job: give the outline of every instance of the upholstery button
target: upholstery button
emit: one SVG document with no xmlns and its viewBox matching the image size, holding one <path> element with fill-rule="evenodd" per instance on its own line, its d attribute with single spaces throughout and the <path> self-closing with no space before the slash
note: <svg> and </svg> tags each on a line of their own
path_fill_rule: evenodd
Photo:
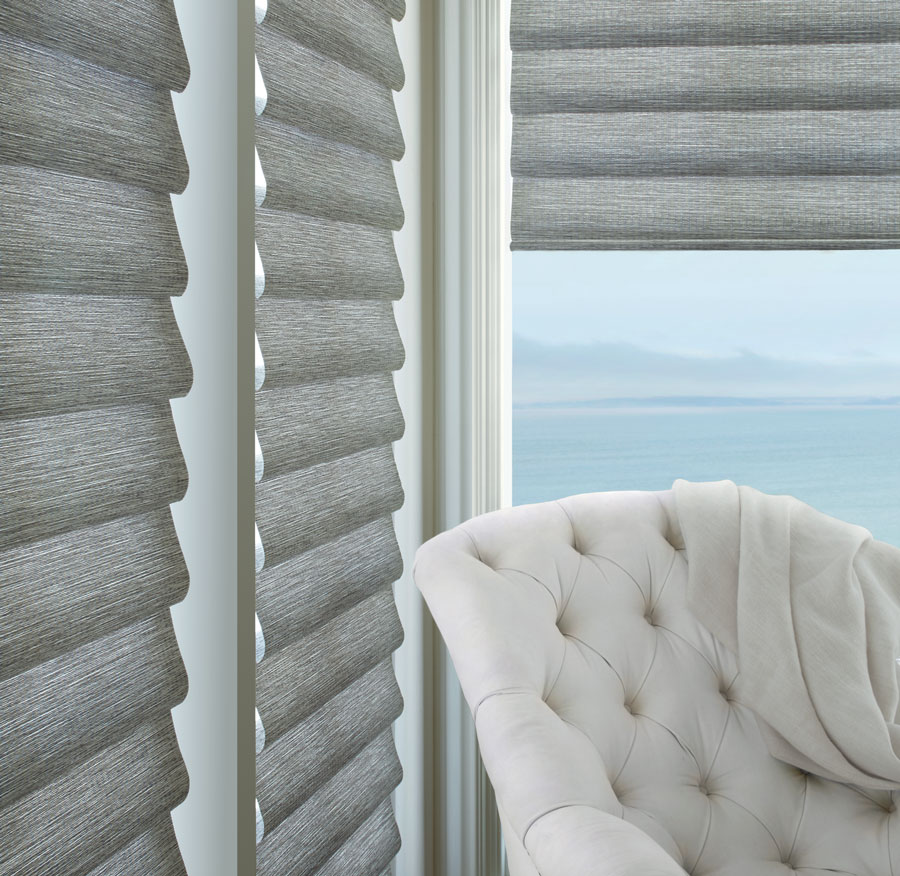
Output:
<svg viewBox="0 0 900 876">
<path fill-rule="evenodd" d="M 701 783 L 698 787 L 699 787 L 699 791 L 703 794 L 707 796 L 709 796 L 709 790 L 706 784 L 705 783 Z"/>
<path fill-rule="evenodd" d="M 626 702 L 622 705 L 627 713 L 632 714 L 632 707 L 631 703 Z"/>
<path fill-rule="evenodd" d="M 893 814 L 897 808 L 895 803 L 892 801 L 883 807 L 887 814 Z"/>
</svg>

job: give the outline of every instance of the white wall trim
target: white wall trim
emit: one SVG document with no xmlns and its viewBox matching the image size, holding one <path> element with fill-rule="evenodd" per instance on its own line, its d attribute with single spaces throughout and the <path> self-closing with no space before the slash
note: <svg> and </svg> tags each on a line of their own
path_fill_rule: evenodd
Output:
<svg viewBox="0 0 900 876">
<path fill-rule="evenodd" d="M 509 217 L 511 182 L 508 163 L 510 126 L 509 99 L 509 0 L 437 0 L 436 31 L 436 86 L 437 140 L 435 349 L 436 493 L 434 516 L 438 532 L 473 516 L 508 505 L 511 497 L 511 365 Z M 439 636 L 434 636 L 434 751 L 433 876 L 501 876 L 500 829 L 493 794 L 478 757 L 473 724 L 450 662 Z"/>
</svg>

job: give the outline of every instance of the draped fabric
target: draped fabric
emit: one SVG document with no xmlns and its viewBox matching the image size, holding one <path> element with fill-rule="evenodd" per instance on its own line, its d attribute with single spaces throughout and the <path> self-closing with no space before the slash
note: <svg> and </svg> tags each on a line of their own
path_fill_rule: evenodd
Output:
<svg viewBox="0 0 900 876">
<path fill-rule="evenodd" d="M 389 796 L 402 777 L 390 727 L 403 708 L 390 657 L 403 638 L 391 587 L 403 569 L 391 517 L 404 498 L 391 447 L 405 429 L 391 377 L 405 357 L 393 315 L 393 303 L 404 290 L 391 232 L 403 226 L 403 215 L 392 165 L 405 151 L 391 92 L 404 84 L 391 18 L 403 17 L 403 0 L 257 0 L 257 375 L 256 414 L 257 448 L 257 871 L 260 876 L 383 873 L 400 846 Z"/>
<path fill-rule="evenodd" d="M 513 139 L 512 248 L 516 249 L 835 248 L 884 248 L 900 246 L 900 5 L 890 0 L 765 0 L 745 4 L 730 0 L 563 0 L 511 0 Z"/>
<path fill-rule="evenodd" d="M 168 401 L 189 391 L 192 369 L 176 324 L 169 296 L 182 294 L 188 275 L 169 196 L 185 188 L 188 172 L 169 92 L 185 88 L 190 73 L 172 0 L 4 0 L 0 7 L 0 475 L 0 852 L 1 876 L 138 873 L 159 876 L 185 874 L 169 813 L 187 794 L 187 778 L 169 712 L 186 695 L 187 683 L 168 608 L 184 597 L 189 580 L 168 506 L 186 492 L 187 476 Z"/>
</svg>

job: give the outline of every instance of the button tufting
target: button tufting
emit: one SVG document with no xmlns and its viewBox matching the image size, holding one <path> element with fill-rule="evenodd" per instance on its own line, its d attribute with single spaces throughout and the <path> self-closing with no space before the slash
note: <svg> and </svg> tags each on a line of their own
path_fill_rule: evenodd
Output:
<svg viewBox="0 0 900 876">
<path fill-rule="evenodd" d="M 632 714 L 632 704 L 627 702 L 622 705 L 627 713 Z"/>
<path fill-rule="evenodd" d="M 710 793 L 709 789 L 705 783 L 701 783 L 698 787 L 699 791 L 708 797 Z"/>
</svg>

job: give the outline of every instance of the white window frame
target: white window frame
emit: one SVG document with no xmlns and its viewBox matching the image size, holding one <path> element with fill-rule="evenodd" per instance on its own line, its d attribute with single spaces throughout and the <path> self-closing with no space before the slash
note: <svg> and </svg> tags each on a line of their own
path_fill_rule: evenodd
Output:
<svg viewBox="0 0 900 876">
<path fill-rule="evenodd" d="M 476 515 L 510 505 L 512 461 L 511 420 L 510 196 L 512 183 L 509 165 L 511 122 L 509 99 L 509 0 L 436 0 L 436 84 L 435 373 L 435 478 L 434 529 L 439 532 Z M 431 876 L 502 876 L 503 858 L 499 822 L 492 790 L 478 756 L 473 721 L 440 636 L 433 633 L 431 658 L 433 718 L 431 852 Z"/>
</svg>

